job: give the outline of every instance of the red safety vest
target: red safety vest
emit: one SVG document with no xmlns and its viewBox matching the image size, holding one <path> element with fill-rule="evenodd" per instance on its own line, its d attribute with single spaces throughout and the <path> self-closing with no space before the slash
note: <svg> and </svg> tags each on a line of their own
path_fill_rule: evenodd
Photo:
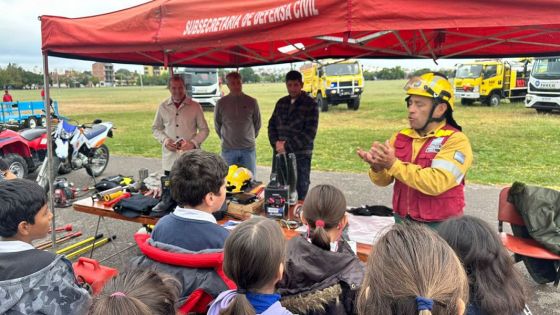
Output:
<svg viewBox="0 0 560 315">
<path fill-rule="evenodd" d="M 410 216 L 412 219 L 425 222 L 434 222 L 443 221 L 449 218 L 462 215 L 465 204 L 464 197 L 464 177 L 460 184 L 439 195 L 435 196 L 427 195 L 395 179 L 393 199 L 393 207 L 395 212 L 402 217 Z M 431 167 L 432 161 L 438 153 L 433 150 L 427 150 L 433 141 L 441 141 L 441 147 L 453 133 L 442 137 L 432 137 L 426 140 L 416 157 L 413 163 L 423 168 Z M 397 136 L 394 144 L 396 157 L 403 162 L 412 162 L 413 145 L 413 139 L 400 132 Z M 441 130 L 451 130 L 456 133 L 458 130 L 446 124 Z"/>
</svg>

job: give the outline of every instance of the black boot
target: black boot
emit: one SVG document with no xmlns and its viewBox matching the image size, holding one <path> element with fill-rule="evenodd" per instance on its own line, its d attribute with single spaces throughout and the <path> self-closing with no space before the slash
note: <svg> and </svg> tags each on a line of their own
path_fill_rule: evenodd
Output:
<svg viewBox="0 0 560 315">
<path fill-rule="evenodd" d="M 294 153 L 289 153 L 286 159 L 287 175 L 290 195 L 289 196 L 289 204 L 293 205 L 297 203 L 298 199 L 297 186 L 297 166 L 296 157 Z"/>
<path fill-rule="evenodd" d="M 174 210 L 177 204 L 171 197 L 170 184 L 170 176 L 161 176 L 161 190 L 162 188 L 161 200 L 152 210 L 150 215 L 154 217 L 161 217 Z"/>
</svg>

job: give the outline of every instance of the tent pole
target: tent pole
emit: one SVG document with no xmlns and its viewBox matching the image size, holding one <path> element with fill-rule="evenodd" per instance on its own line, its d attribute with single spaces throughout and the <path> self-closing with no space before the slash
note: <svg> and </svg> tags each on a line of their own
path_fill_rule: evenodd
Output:
<svg viewBox="0 0 560 315">
<path fill-rule="evenodd" d="M 52 128 L 50 100 L 49 78 L 48 61 L 48 55 L 46 51 L 43 54 L 44 90 L 45 91 L 44 104 L 46 119 L 47 147 L 47 155 L 45 158 L 47 159 L 48 183 L 48 199 L 49 207 L 53 213 L 52 224 L 52 231 L 51 236 L 53 249 L 56 249 L 56 235 L 55 231 L 56 225 L 55 221 L 56 217 L 54 203 L 54 195 L 53 180 L 54 176 L 53 171 L 53 149 L 52 134 L 51 132 Z"/>
</svg>

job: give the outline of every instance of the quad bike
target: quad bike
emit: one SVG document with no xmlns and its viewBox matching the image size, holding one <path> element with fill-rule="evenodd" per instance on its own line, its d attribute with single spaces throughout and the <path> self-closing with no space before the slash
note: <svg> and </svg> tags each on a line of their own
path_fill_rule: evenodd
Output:
<svg viewBox="0 0 560 315">
<path fill-rule="evenodd" d="M 24 178 L 30 173 L 40 166 L 45 159 L 47 148 L 47 137 L 45 128 L 25 129 L 17 132 L 6 128 L 5 126 L 0 126 L 0 156 L 8 165 L 11 172 L 19 178 Z"/>
</svg>

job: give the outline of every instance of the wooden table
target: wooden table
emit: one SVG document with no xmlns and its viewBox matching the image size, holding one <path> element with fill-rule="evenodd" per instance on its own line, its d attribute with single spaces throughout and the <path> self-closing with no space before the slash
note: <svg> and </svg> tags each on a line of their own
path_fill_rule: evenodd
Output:
<svg viewBox="0 0 560 315">
<path fill-rule="evenodd" d="M 103 206 L 103 202 L 93 201 L 91 197 L 74 202 L 73 209 L 76 211 L 90 214 L 102 217 L 109 217 L 115 219 L 139 223 L 145 225 L 155 225 L 159 218 L 157 218 L 146 216 L 141 216 L 134 218 L 130 218 L 122 215 L 116 212 L 111 208 Z M 372 249 L 372 244 L 357 243 L 357 254 L 360 260 L 366 261 L 369 256 Z M 296 231 L 282 226 L 282 230 L 286 239 L 290 239 L 300 234 Z M 233 218 L 227 217 L 218 221 L 218 224 L 222 224 L 229 220 L 237 220 Z"/>
<path fill-rule="evenodd" d="M 103 202 L 95 201 L 91 198 L 85 198 L 87 199 L 82 199 L 73 203 L 73 209 L 76 211 L 90 214 L 95 215 L 101 217 L 108 217 L 120 220 L 139 223 L 145 225 L 155 225 L 158 219 L 153 217 L 147 216 L 141 216 L 134 218 L 130 218 L 122 215 L 116 212 L 112 208 L 103 206 Z"/>
</svg>

